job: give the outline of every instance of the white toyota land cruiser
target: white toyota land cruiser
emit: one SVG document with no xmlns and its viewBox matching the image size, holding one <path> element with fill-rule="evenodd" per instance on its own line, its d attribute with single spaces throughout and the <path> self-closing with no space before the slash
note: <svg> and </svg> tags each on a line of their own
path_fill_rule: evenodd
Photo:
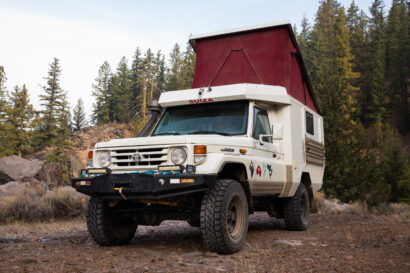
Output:
<svg viewBox="0 0 410 273">
<path fill-rule="evenodd" d="M 256 211 L 267 211 L 272 217 L 283 218 L 288 230 L 303 230 L 308 227 L 310 210 L 312 206 L 313 194 L 321 188 L 325 162 L 323 124 L 322 117 L 300 101 L 289 95 L 286 88 L 280 86 L 242 83 L 168 92 L 162 93 L 157 104 L 151 106 L 151 119 L 141 132 L 140 137 L 114 140 L 96 144 L 91 165 L 82 171 L 81 176 L 72 180 L 72 184 L 78 191 L 91 196 L 87 212 L 87 226 L 92 237 L 99 245 L 120 245 L 129 242 L 133 237 L 138 225 L 158 225 L 165 220 L 187 220 L 192 226 L 200 227 L 203 239 L 208 249 L 221 253 L 234 253 L 242 248 L 248 229 L 248 216 Z"/>
</svg>

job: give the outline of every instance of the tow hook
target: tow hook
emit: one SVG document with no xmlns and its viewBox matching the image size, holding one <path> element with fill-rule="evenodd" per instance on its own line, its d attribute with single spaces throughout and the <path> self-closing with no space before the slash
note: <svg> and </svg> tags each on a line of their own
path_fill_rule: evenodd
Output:
<svg viewBox="0 0 410 273">
<path fill-rule="evenodd" d="M 124 195 L 122 191 L 123 191 L 123 187 L 119 187 L 121 188 L 114 188 L 114 190 L 118 190 L 119 194 L 121 195 L 124 200 L 128 200 L 126 196 Z"/>
</svg>

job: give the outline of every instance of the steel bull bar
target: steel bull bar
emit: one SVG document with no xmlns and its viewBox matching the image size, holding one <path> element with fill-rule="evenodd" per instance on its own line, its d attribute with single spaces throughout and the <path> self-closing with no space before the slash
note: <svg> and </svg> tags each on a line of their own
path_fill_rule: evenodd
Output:
<svg viewBox="0 0 410 273">
<path fill-rule="evenodd" d="M 155 200 L 185 195 L 194 193 L 207 191 L 214 186 L 217 180 L 217 175 L 189 174 L 162 174 L 156 173 L 152 174 L 142 173 L 134 173 L 116 174 L 106 173 L 106 174 L 82 176 L 81 177 L 72 179 L 72 186 L 79 192 L 97 198 L 109 200 L 135 200 L 150 199 Z"/>
</svg>

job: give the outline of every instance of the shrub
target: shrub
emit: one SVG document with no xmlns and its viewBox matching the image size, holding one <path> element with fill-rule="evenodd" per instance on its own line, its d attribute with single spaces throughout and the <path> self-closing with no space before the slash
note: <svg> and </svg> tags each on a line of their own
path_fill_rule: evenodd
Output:
<svg viewBox="0 0 410 273">
<path fill-rule="evenodd" d="M 409 204 L 410 204 L 410 162 L 409 162 L 404 170 L 402 175 L 399 181 L 398 180 L 399 199 L 400 202 L 405 202 Z"/>
<path fill-rule="evenodd" d="M 81 217 L 85 215 L 87 201 L 87 197 L 76 192 L 73 188 L 66 186 L 57 188 L 51 191 L 40 185 L 30 184 L 32 185 L 24 185 L 12 195 L 0 199 L 0 223 L 7 223 L 17 221 L 30 222 L 43 221 L 66 218 Z"/>
</svg>

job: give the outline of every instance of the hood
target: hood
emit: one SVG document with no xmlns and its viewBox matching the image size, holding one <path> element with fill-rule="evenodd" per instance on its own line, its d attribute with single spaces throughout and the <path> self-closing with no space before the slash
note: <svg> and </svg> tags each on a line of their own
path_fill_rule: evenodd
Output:
<svg viewBox="0 0 410 273">
<path fill-rule="evenodd" d="M 253 140 L 246 136 L 233 136 L 199 135 L 184 135 L 180 136 L 165 136 L 143 137 L 117 139 L 106 142 L 97 143 L 95 147 L 97 149 L 107 148 L 124 147 L 141 146 L 164 145 L 187 144 L 212 144 L 217 145 L 244 146 L 251 147 L 253 144 Z"/>
</svg>

